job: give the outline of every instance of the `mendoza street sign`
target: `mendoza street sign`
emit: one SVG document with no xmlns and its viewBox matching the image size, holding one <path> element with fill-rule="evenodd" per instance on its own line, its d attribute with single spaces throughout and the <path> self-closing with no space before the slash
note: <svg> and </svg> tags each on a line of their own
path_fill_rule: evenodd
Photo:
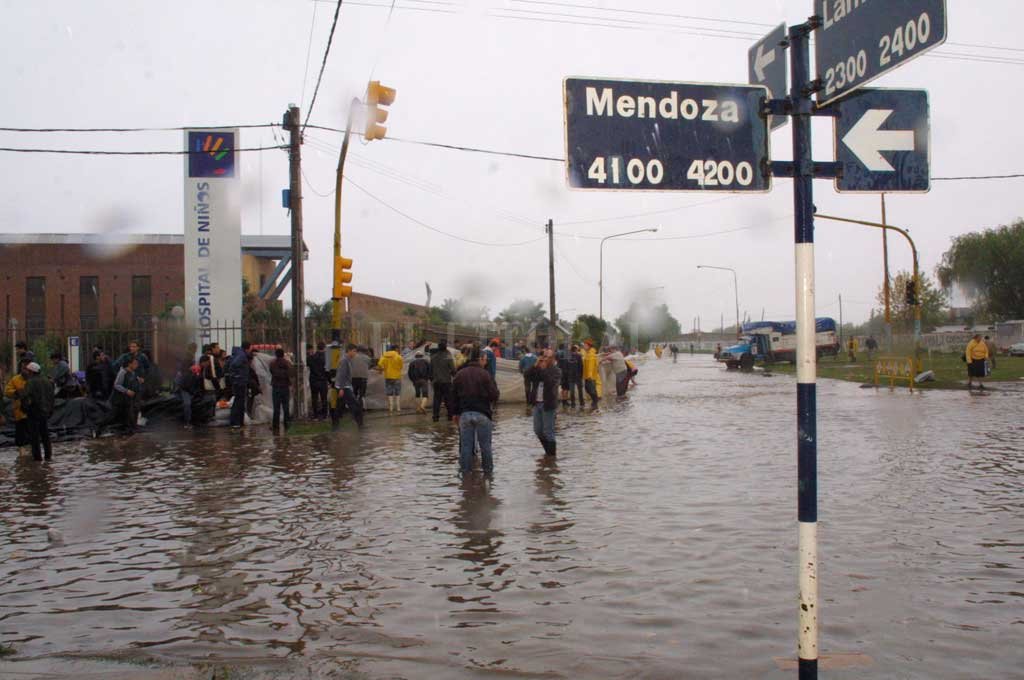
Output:
<svg viewBox="0 0 1024 680">
<path fill-rule="evenodd" d="M 782 45 L 786 40 L 786 23 L 778 26 L 748 50 L 748 71 L 750 84 L 765 86 L 771 99 L 780 99 L 787 97 L 787 72 L 786 53 Z M 773 130 L 788 123 L 788 116 L 769 116 L 769 126 Z"/>
<path fill-rule="evenodd" d="M 763 171 L 769 157 L 767 124 L 761 110 L 768 91 L 759 86 L 574 78 L 564 79 L 567 179 L 570 187 L 587 189 L 761 192 L 770 190 L 770 179 Z"/>
<path fill-rule="evenodd" d="M 929 107 L 927 91 L 921 90 L 861 89 L 837 103 L 838 115 L 835 119 L 835 145 L 837 161 L 842 164 L 842 176 L 836 179 L 836 190 L 840 192 L 926 192 L 930 189 L 929 148 Z"/>
<path fill-rule="evenodd" d="M 945 42 L 947 34 L 945 0 L 815 0 L 814 13 L 821 18 L 822 24 L 816 35 L 815 56 L 817 75 L 822 87 L 817 96 L 817 105 L 822 106 L 840 98 L 889 71 Z"/>
</svg>

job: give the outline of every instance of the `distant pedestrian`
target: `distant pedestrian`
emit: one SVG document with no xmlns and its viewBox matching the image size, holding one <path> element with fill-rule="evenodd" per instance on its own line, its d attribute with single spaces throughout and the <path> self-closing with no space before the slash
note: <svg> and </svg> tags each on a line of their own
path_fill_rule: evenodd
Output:
<svg viewBox="0 0 1024 680">
<path fill-rule="evenodd" d="M 108 356 L 103 350 L 94 350 L 91 362 L 87 365 L 85 373 L 88 396 L 97 401 L 107 401 L 110 397 L 116 373 L 113 369 Z"/>
<path fill-rule="evenodd" d="M 591 398 L 591 410 L 596 409 L 600 398 L 601 384 L 599 365 L 599 358 L 597 354 L 597 350 L 594 346 L 593 340 L 589 339 L 584 341 L 585 348 L 582 360 L 582 375 L 586 394 Z"/>
<path fill-rule="evenodd" d="M 26 367 L 30 375 L 21 396 L 22 405 L 27 405 L 26 413 L 28 424 L 28 431 L 33 460 L 50 460 L 52 456 L 52 446 L 49 434 L 48 422 L 54 408 L 54 386 L 50 379 L 42 375 L 40 365 L 34 362 L 29 362 Z"/>
<path fill-rule="evenodd" d="M 307 355 L 308 379 L 311 395 L 312 420 L 326 420 L 328 411 L 327 398 L 329 379 L 326 363 L 325 344 L 321 342 L 317 344 L 315 352 L 312 345 L 307 345 Z"/>
<path fill-rule="evenodd" d="M 602 362 L 610 365 L 615 376 L 616 388 L 616 395 L 620 398 L 624 398 L 627 392 L 629 379 L 629 371 L 624 356 L 618 347 L 612 347 L 608 353 L 603 358 Z"/>
<path fill-rule="evenodd" d="M 353 344 L 348 344 L 335 372 L 334 385 L 336 393 L 335 407 L 331 412 L 332 430 L 339 429 L 345 410 L 351 411 L 358 427 L 362 428 L 364 424 L 363 407 L 355 395 L 352 376 L 353 359 L 357 354 L 357 347 Z"/>
<path fill-rule="evenodd" d="M 194 395 L 196 391 L 197 376 L 193 370 L 195 364 L 194 359 L 196 346 L 190 343 L 176 370 L 174 380 L 174 390 L 182 405 L 183 420 L 185 429 L 191 429 L 193 422 L 193 412 L 192 408 Z"/>
<path fill-rule="evenodd" d="M 417 413 L 426 414 L 426 407 L 429 397 L 429 387 L 431 379 L 431 365 L 424 357 L 423 352 L 417 351 L 414 356 L 414 360 L 410 364 L 408 368 L 407 374 L 414 387 L 415 393 L 414 397 L 417 401 L 416 407 Z"/>
<path fill-rule="evenodd" d="M 869 335 L 865 342 L 865 346 L 869 363 L 873 360 L 873 356 L 875 352 L 878 348 L 878 344 L 876 340 L 873 335 Z"/>
<path fill-rule="evenodd" d="M 974 380 L 978 380 L 978 390 L 985 391 L 983 381 L 987 374 L 987 361 L 989 357 L 988 347 L 980 334 L 975 334 L 967 345 L 964 356 L 967 364 L 968 382 L 968 390 L 972 389 Z"/>
<path fill-rule="evenodd" d="M 988 369 L 985 375 L 989 375 L 996 367 L 996 360 L 997 348 L 994 342 L 991 341 L 990 336 L 986 335 L 984 338 L 984 342 L 988 351 Z"/>
<path fill-rule="evenodd" d="M 855 363 L 857 360 L 856 354 L 858 350 L 858 342 L 856 337 L 851 337 L 849 340 L 847 345 L 849 361 Z"/>
<path fill-rule="evenodd" d="M 579 408 L 583 408 L 585 404 L 583 381 L 583 360 L 579 346 L 574 344 L 572 345 L 568 356 L 567 369 L 568 374 L 570 406 L 576 408 L 578 396 Z"/>
<path fill-rule="evenodd" d="M 670 351 L 672 355 L 673 363 L 677 363 L 679 351 L 678 347 L 673 343 L 670 347 Z"/>
<path fill-rule="evenodd" d="M 454 420 L 459 427 L 460 437 L 459 475 L 463 477 L 472 471 L 474 448 L 479 446 L 483 471 L 488 475 L 493 473 L 494 465 L 492 447 L 493 418 L 492 406 L 499 398 L 500 394 L 495 381 L 485 367 L 486 358 L 479 349 L 473 349 L 469 355 L 466 365 L 458 371 L 453 381 L 453 400 L 455 411 Z"/>
<path fill-rule="evenodd" d="M 138 410 L 140 383 L 140 378 L 135 374 L 139 367 L 139 360 L 135 357 L 129 357 L 122 365 L 116 376 L 111 401 L 113 412 L 110 420 L 114 423 L 121 425 L 125 434 L 129 436 L 134 435 L 138 420 Z M 98 426 L 93 436 L 99 436 L 102 426 Z"/>
<path fill-rule="evenodd" d="M 138 362 L 136 372 L 140 386 L 145 383 L 145 376 L 149 374 L 151 368 L 151 364 L 148 357 L 141 351 L 141 347 L 139 341 L 131 341 L 128 345 L 127 351 L 120 356 L 113 364 L 113 368 L 116 370 L 126 365 L 129 360 L 133 358 Z"/>
<path fill-rule="evenodd" d="M 77 380 L 70 370 L 70 366 L 60 352 L 52 352 L 49 358 L 53 365 L 49 378 L 56 396 L 61 399 L 71 399 L 81 396 L 81 391 Z"/>
<path fill-rule="evenodd" d="M 11 404 L 15 428 L 15 444 L 18 448 L 19 458 L 27 455 L 30 442 L 28 417 L 26 410 L 27 404 L 22 404 L 22 397 L 28 381 L 33 376 L 27 367 L 33 362 L 19 361 L 18 366 L 18 371 L 5 383 L 4 396 L 12 402 Z"/>
<path fill-rule="evenodd" d="M 271 375 L 271 382 L 273 413 L 272 418 L 272 431 L 276 434 L 279 430 L 283 411 L 283 422 L 285 432 L 289 429 L 291 422 L 290 404 L 291 378 L 293 370 L 292 364 L 285 356 L 284 350 L 280 347 L 275 349 L 275 357 L 269 364 L 268 368 Z"/>
<path fill-rule="evenodd" d="M 358 346 L 356 352 L 351 358 L 351 367 L 353 390 L 355 397 L 365 411 L 365 398 L 367 390 L 370 369 L 372 362 L 371 354 L 369 349 L 363 346 Z"/>
<path fill-rule="evenodd" d="M 534 432 L 540 441 L 547 456 L 556 456 L 557 452 L 555 429 L 558 401 L 558 392 L 561 382 L 561 372 L 557 365 L 554 352 L 548 348 L 529 370 L 531 390 L 527 398 L 528 404 L 532 406 L 533 426 Z M 542 392 L 538 400 L 538 391 Z"/>
<path fill-rule="evenodd" d="M 496 359 L 500 357 L 500 348 L 498 340 L 494 338 L 489 345 L 482 350 L 482 354 L 486 361 L 486 369 L 491 376 L 491 378 L 496 380 L 496 376 L 497 366 Z"/>
<path fill-rule="evenodd" d="M 530 395 L 532 390 L 533 380 L 530 373 L 538 358 L 536 353 L 532 350 L 528 350 L 519 360 L 519 368 L 524 384 L 524 393 L 529 404 Z"/>
<path fill-rule="evenodd" d="M 439 421 L 441 404 L 444 404 L 447 417 L 450 418 L 454 415 L 451 396 L 452 382 L 456 369 L 454 359 L 448 350 L 446 340 L 441 340 L 431 355 L 431 373 L 433 384 L 432 418 L 435 423 Z"/>
<path fill-rule="evenodd" d="M 231 359 L 228 365 L 227 371 L 233 399 L 230 416 L 230 424 L 233 429 L 238 430 L 244 425 L 250 380 L 251 368 L 250 364 L 251 358 L 251 343 L 245 340 L 240 347 L 233 348 Z"/>
<path fill-rule="evenodd" d="M 695 347 L 693 343 L 690 343 L 689 347 L 690 351 L 690 355 L 693 356 L 695 352 Z"/>
<path fill-rule="evenodd" d="M 400 401 L 404 361 L 396 345 L 390 345 L 389 349 L 379 359 L 377 366 L 383 372 L 385 381 L 385 392 L 387 399 L 389 413 L 400 414 L 401 410 Z"/>
</svg>

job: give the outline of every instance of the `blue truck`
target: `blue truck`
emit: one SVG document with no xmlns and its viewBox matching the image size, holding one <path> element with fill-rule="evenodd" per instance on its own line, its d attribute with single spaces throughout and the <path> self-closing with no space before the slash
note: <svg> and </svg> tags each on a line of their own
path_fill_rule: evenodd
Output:
<svg viewBox="0 0 1024 680">
<path fill-rule="evenodd" d="M 796 321 L 779 322 L 769 321 L 760 321 L 743 324 L 741 328 L 742 334 L 737 344 L 724 349 L 719 353 L 717 360 L 729 368 L 752 367 L 754 363 L 796 362 Z M 816 319 L 816 340 L 817 356 L 835 356 L 840 350 L 836 324 L 833 318 L 823 317 Z"/>
</svg>

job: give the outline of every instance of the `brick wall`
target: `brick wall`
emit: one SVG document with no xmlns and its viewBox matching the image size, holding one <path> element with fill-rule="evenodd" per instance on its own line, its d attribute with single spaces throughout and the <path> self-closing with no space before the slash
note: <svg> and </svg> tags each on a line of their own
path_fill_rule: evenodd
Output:
<svg viewBox="0 0 1024 680">
<path fill-rule="evenodd" d="M 83 245 L 32 244 L 0 246 L 0 312 L 6 322 L 15 317 L 23 329 L 26 317 L 26 286 L 28 277 L 45 277 L 45 332 L 59 332 L 62 328 L 77 329 L 81 327 L 80 292 L 80 277 L 98 277 L 98 326 L 108 325 L 116 321 L 124 325 L 131 325 L 133 312 L 132 295 L 132 280 L 134 276 L 150 276 L 150 314 L 160 314 L 168 303 L 180 303 L 183 299 L 183 254 L 181 245 L 159 244 L 137 245 L 114 251 Z"/>
</svg>

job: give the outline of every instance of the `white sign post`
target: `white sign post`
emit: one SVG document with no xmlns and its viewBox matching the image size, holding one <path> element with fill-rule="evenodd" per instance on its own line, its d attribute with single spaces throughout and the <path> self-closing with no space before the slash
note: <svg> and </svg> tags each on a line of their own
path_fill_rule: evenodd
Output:
<svg viewBox="0 0 1024 680">
<path fill-rule="evenodd" d="M 194 341 L 200 346 L 216 341 L 227 351 L 241 342 L 242 290 L 241 251 L 241 217 L 238 151 L 239 129 L 185 130 L 185 133 L 184 214 L 185 316 L 187 325 L 195 330 Z"/>
</svg>

